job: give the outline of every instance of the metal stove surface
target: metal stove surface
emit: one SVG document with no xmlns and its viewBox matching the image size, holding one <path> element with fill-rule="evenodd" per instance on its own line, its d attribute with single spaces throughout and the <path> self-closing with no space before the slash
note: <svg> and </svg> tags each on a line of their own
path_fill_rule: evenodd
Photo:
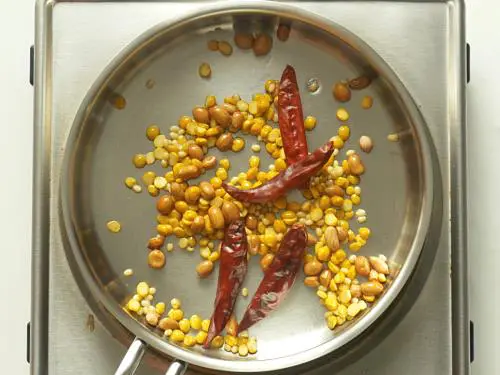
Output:
<svg viewBox="0 0 500 375">
<path fill-rule="evenodd" d="M 412 1 L 322 2 L 296 2 L 295 5 L 330 18 L 359 36 L 381 55 L 400 77 L 420 108 L 428 125 L 438 153 L 443 181 L 444 210 L 441 239 L 428 277 L 420 283 L 423 288 L 410 310 L 391 332 L 378 343 L 378 337 L 365 337 L 373 348 L 365 355 L 358 354 L 341 368 L 326 365 L 308 374 L 372 375 L 393 374 L 420 375 L 468 374 L 467 333 L 463 328 L 468 319 L 463 299 L 467 294 L 463 284 L 452 285 L 463 270 L 456 267 L 457 276 L 451 277 L 452 263 L 464 261 L 461 240 L 454 237 L 454 231 L 461 229 L 462 223 L 452 224 L 451 218 L 461 211 L 461 166 L 463 154 L 459 151 L 462 141 L 464 69 L 460 61 L 463 36 L 460 26 L 462 10 L 459 1 Z M 66 261 L 59 231 L 58 202 L 58 180 L 65 142 L 75 114 L 85 94 L 106 64 L 125 46 L 149 27 L 202 5 L 188 2 L 62 2 L 50 6 L 38 4 L 38 17 L 50 8 L 49 23 L 51 67 L 37 67 L 37 72 L 51 72 L 44 78 L 50 89 L 49 117 L 45 117 L 45 150 L 48 154 L 50 205 L 50 240 L 48 316 L 40 316 L 35 306 L 36 319 L 48 321 L 49 334 L 47 340 L 48 362 L 45 367 L 40 336 L 33 342 L 32 349 L 37 357 L 32 365 L 32 374 L 67 375 L 107 375 L 113 373 L 127 350 L 104 329 L 97 318 L 92 319 L 90 309 L 75 282 Z M 143 362 L 137 373 L 142 375 L 163 373 Z M 36 289 L 34 299 L 45 297 L 44 290 Z M 34 267 L 42 263 L 35 257 Z M 41 120 L 40 108 L 36 119 Z"/>
</svg>

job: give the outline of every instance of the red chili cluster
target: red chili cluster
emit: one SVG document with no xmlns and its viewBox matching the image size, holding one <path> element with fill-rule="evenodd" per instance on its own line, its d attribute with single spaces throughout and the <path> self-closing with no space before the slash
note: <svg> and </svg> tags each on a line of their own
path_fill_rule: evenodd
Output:
<svg viewBox="0 0 500 375">
<path fill-rule="evenodd" d="M 305 132 L 304 121 L 301 101 L 295 71 L 292 66 L 287 65 L 281 77 L 278 98 L 279 125 L 288 167 L 275 177 L 266 183 L 253 189 L 241 190 L 224 182 L 223 186 L 226 192 L 237 200 L 253 203 L 266 203 L 285 195 L 289 190 L 306 186 L 310 178 L 316 174 L 329 159 L 333 152 L 333 144 L 329 142 L 309 154 Z M 266 270 L 264 276 L 239 325 L 239 331 L 243 331 L 267 316 L 279 306 L 293 285 L 301 265 L 307 242 L 307 233 L 303 225 L 295 224 L 285 235 L 272 263 Z M 247 272 L 247 259 L 248 245 L 243 221 L 239 220 L 229 223 L 221 249 L 219 277 L 214 310 L 205 346 L 208 347 L 212 339 L 222 331 L 230 318 L 244 278 Z"/>
</svg>

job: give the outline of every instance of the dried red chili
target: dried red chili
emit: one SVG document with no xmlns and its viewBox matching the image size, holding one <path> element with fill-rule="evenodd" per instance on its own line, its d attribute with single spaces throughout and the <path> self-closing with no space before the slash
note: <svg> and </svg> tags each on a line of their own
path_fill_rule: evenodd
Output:
<svg viewBox="0 0 500 375">
<path fill-rule="evenodd" d="M 239 295 L 242 284 L 247 272 L 247 261 L 248 243 L 245 228 L 245 223 L 241 220 L 237 220 L 232 222 L 226 227 L 224 239 L 221 246 L 219 273 L 217 289 L 214 305 L 214 310 L 204 347 L 208 348 L 213 338 L 219 334 L 225 327 L 231 316 L 237 296 Z"/>
<path fill-rule="evenodd" d="M 263 319 L 278 308 L 279 304 L 283 301 L 295 282 L 297 274 L 301 267 L 303 257 L 307 243 L 307 234 L 302 224 L 295 224 L 286 234 L 283 239 L 273 261 L 265 272 L 264 277 L 246 310 L 244 316 L 239 325 L 239 331 L 243 331 Z"/>
<path fill-rule="evenodd" d="M 314 176 L 329 159 L 334 150 L 332 142 L 327 142 L 326 144 L 317 149 L 299 162 L 291 165 L 275 177 L 259 187 L 245 190 L 241 190 L 224 182 L 223 186 L 227 193 L 236 199 L 243 202 L 258 203 L 266 203 L 277 199 L 285 194 L 290 190 L 304 186 L 308 182 L 310 177 Z"/>
<path fill-rule="evenodd" d="M 287 163 L 290 165 L 300 161 L 308 155 L 308 149 L 304 123 L 304 119 L 300 95 L 294 68 L 288 64 L 282 74 L 279 88 L 278 99 L 278 118 L 282 141 Z"/>
</svg>

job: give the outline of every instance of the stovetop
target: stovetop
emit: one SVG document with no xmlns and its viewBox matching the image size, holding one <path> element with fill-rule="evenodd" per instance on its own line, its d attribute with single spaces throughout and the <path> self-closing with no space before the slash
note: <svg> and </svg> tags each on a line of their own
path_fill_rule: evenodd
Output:
<svg viewBox="0 0 500 375">
<path fill-rule="evenodd" d="M 443 184 L 444 209 L 441 238 L 433 262 L 424 263 L 426 278 L 416 273 L 414 285 L 422 290 L 402 320 L 389 320 L 385 326 L 398 325 L 379 342 L 377 337 L 365 337 L 373 349 L 337 372 L 342 375 L 423 374 L 468 374 L 468 317 L 464 273 L 465 261 L 463 238 L 455 234 L 464 227 L 461 217 L 463 186 L 461 145 L 463 141 L 465 62 L 463 56 L 462 10 L 459 1 L 409 1 L 319 2 L 293 2 L 298 6 L 330 18 L 359 36 L 381 55 L 399 76 L 418 105 L 427 123 L 438 154 Z M 59 229 L 58 202 L 58 182 L 64 147 L 74 116 L 87 91 L 107 63 L 124 47 L 143 31 L 156 24 L 181 15 L 203 3 L 157 1 L 148 3 L 126 2 L 69 2 L 61 1 L 52 6 L 39 5 L 37 18 L 46 20 L 38 24 L 36 57 L 37 106 L 36 153 L 44 160 L 37 160 L 35 186 L 42 201 L 37 201 L 35 206 L 34 269 L 48 274 L 48 286 L 43 274 L 37 273 L 33 280 L 35 337 L 32 342 L 32 373 L 53 375 L 82 374 L 106 375 L 113 373 L 127 349 L 106 331 L 92 312 L 77 286 L 66 261 Z M 143 363 L 137 373 L 141 375 L 162 373 Z M 329 375 L 339 369 L 326 366 L 309 373 Z M 43 335 L 44 327 L 48 327 L 48 338 Z M 44 261 L 44 254 L 49 254 L 48 263 Z M 416 294 L 408 292 L 407 300 Z M 37 226 L 46 217 L 49 221 Z"/>
</svg>

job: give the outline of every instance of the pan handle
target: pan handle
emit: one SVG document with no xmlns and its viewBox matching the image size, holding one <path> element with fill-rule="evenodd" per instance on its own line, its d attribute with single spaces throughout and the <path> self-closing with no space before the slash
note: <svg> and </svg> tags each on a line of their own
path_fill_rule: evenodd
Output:
<svg viewBox="0 0 500 375">
<path fill-rule="evenodd" d="M 175 361 L 171 363 L 165 375 L 184 375 L 187 369 L 187 367 L 186 363 L 178 361 Z"/>
<path fill-rule="evenodd" d="M 144 354 L 146 350 L 146 344 L 142 341 L 140 339 L 136 338 L 132 343 L 127 351 L 118 368 L 115 373 L 115 375 L 133 375 L 139 365 Z"/>
<path fill-rule="evenodd" d="M 132 343 L 127 351 L 118 368 L 115 373 L 115 375 L 133 375 L 137 369 L 145 353 L 147 345 L 140 339 L 136 338 Z M 164 375 L 184 375 L 187 369 L 187 364 L 183 362 L 179 361 L 173 361 Z"/>
</svg>

